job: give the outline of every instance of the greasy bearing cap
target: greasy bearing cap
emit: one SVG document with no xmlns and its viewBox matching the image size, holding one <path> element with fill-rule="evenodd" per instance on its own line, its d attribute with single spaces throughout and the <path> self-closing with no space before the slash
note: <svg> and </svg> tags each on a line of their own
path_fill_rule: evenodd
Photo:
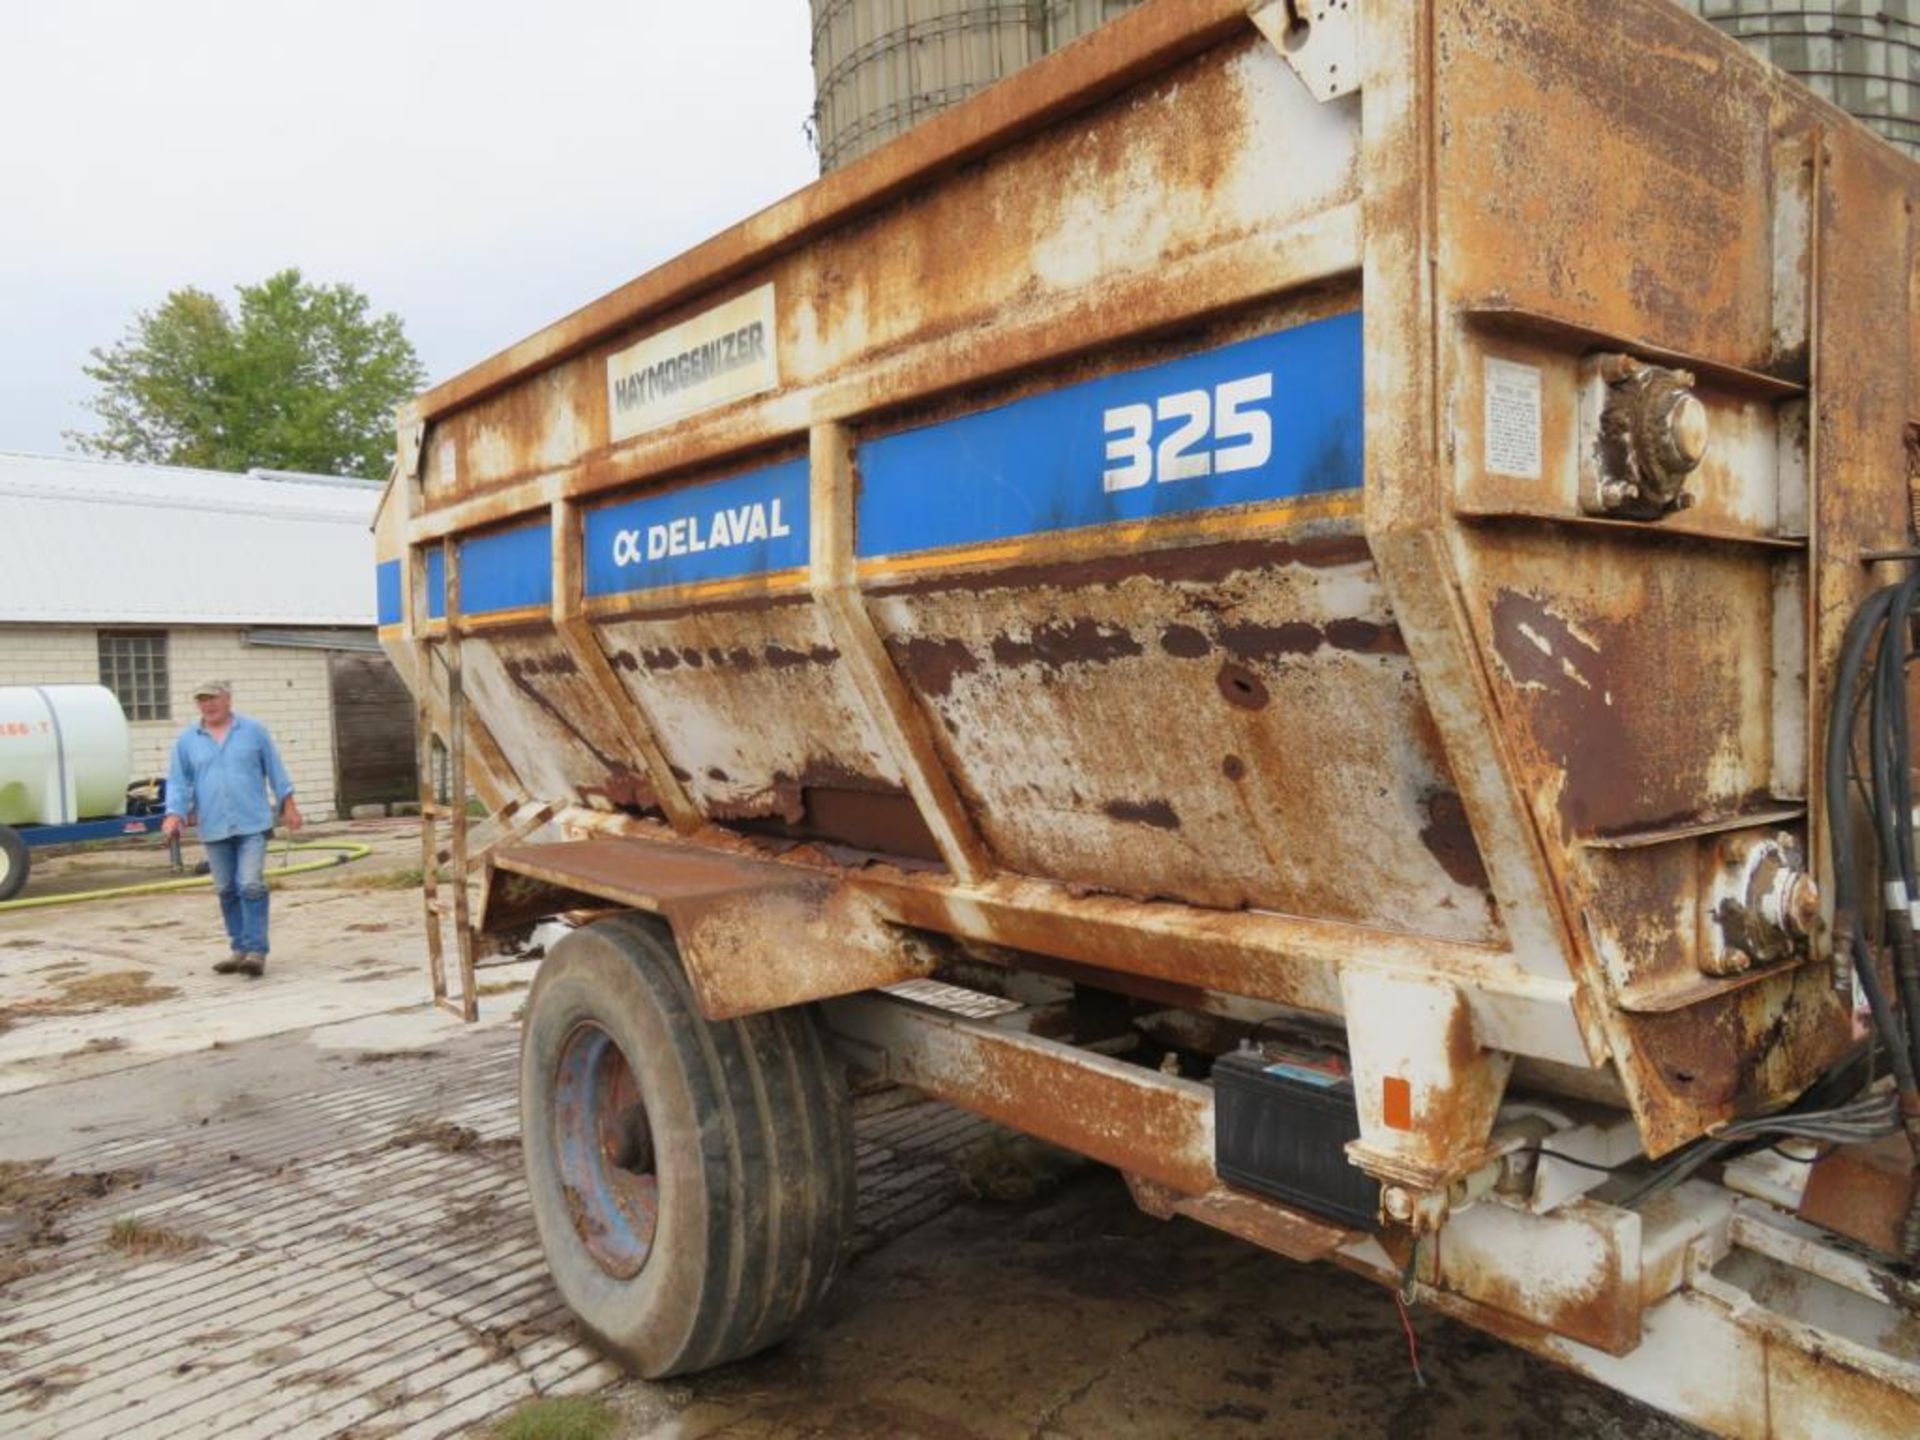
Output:
<svg viewBox="0 0 1920 1440">
<path fill-rule="evenodd" d="M 1705 457 L 1710 437 L 1710 425 L 1706 406 L 1691 392 L 1679 392 L 1667 412 L 1662 448 L 1667 452 L 1662 458 L 1669 461 L 1671 470 L 1689 471 L 1697 467 Z"/>
</svg>

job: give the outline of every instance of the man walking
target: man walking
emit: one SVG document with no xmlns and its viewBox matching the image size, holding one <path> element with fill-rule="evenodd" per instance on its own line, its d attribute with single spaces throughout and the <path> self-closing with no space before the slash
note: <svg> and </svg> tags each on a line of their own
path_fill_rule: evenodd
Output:
<svg viewBox="0 0 1920 1440">
<path fill-rule="evenodd" d="M 268 890 L 263 876 L 267 849 L 277 807 L 289 831 L 299 830 L 304 822 L 292 797 L 293 785 L 264 724 L 233 712 L 230 686 L 222 680 L 200 684 L 193 692 L 201 720 L 179 734 L 171 754 L 163 829 L 169 837 L 178 837 L 188 822 L 197 824 L 230 942 L 230 955 L 213 966 L 215 972 L 263 976 L 268 950 Z"/>
</svg>

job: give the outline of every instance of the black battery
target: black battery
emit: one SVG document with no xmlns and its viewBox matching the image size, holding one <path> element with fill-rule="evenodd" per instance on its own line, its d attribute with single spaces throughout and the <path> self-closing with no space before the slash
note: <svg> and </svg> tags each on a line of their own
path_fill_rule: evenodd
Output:
<svg viewBox="0 0 1920 1440">
<path fill-rule="evenodd" d="M 1351 1072 L 1343 1056 L 1331 1051 L 1270 1043 L 1235 1051 L 1216 1060 L 1212 1073 L 1216 1102 L 1216 1169 L 1223 1180 L 1353 1227 L 1378 1229 L 1379 1183 L 1349 1162 L 1345 1147 L 1360 1134 Z"/>
</svg>

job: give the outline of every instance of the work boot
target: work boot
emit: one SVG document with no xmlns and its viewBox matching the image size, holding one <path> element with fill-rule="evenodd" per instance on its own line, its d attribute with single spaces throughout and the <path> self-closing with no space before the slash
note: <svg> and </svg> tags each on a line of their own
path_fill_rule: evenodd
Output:
<svg viewBox="0 0 1920 1440">
<path fill-rule="evenodd" d="M 264 974 L 266 959 L 264 953 L 250 952 L 240 957 L 235 967 L 236 972 L 252 977 L 260 977 Z"/>
<path fill-rule="evenodd" d="M 238 973 L 244 969 L 248 958 L 244 953 L 236 950 L 225 959 L 215 963 L 212 968 L 215 973 L 224 974 Z"/>
</svg>

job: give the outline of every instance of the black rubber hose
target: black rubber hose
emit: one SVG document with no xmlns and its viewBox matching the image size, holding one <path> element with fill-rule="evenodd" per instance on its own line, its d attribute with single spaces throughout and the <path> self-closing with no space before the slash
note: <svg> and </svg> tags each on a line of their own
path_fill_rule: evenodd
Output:
<svg viewBox="0 0 1920 1440">
<path fill-rule="evenodd" d="M 1915 1073 L 1905 1034 L 1891 1008 L 1890 1001 L 1882 987 L 1878 973 L 1874 967 L 1871 949 L 1864 935 L 1856 931 L 1852 939 L 1854 965 L 1897 1084 L 1903 1094 L 1910 1096 L 1915 1092 Z"/>
<path fill-rule="evenodd" d="M 1883 624 L 1866 683 L 1869 695 L 1865 733 L 1868 758 L 1868 817 L 1873 832 L 1869 856 L 1878 859 L 1875 876 L 1880 886 L 1880 942 L 1892 949 L 1897 943 L 1896 930 L 1899 915 L 1908 909 L 1895 863 L 1898 841 L 1890 822 L 1892 806 L 1886 682 L 1885 637 L 1894 630 L 1890 622 Z"/>
<path fill-rule="evenodd" d="M 1626 1209 L 1647 1198 L 1675 1187 L 1707 1164 L 1768 1143 L 1762 1139 L 1735 1140 L 1703 1139 L 1657 1163 L 1656 1168 L 1636 1185 L 1610 1202 Z M 1872 1045 L 1862 1041 L 1779 1115 L 1783 1117 L 1823 1110 L 1843 1103 L 1870 1083 L 1872 1074 Z"/>
<path fill-rule="evenodd" d="M 1887 709 L 1886 748 L 1888 752 L 1888 814 L 1885 821 L 1895 841 L 1887 856 L 1889 867 L 1896 867 L 1909 907 L 1892 928 L 1896 952 L 1896 976 L 1906 1021 L 1909 1055 L 1920 1070 L 1920 949 L 1917 945 L 1911 905 L 1920 895 L 1920 882 L 1914 874 L 1912 765 L 1913 760 L 1906 681 L 1911 645 L 1911 620 L 1916 600 L 1920 600 L 1920 571 L 1900 584 L 1886 622 L 1883 646 L 1883 690 Z"/>
<path fill-rule="evenodd" d="M 1872 593 L 1860 606 L 1845 632 L 1829 706 L 1824 768 L 1829 842 L 1833 861 L 1836 912 L 1859 917 L 1858 877 L 1853 850 L 1847 791 L 1851 765 L 1853 699 L 1868 646 L 1893 597 L 1890 588 Z"/>
<path fill-rule="evenodd" d="M 1888 621 L 1888 692 L 1894 733 L 1890 747 L 1895 763 L 1892 773 L 1899 865 L 1910 895 L 1920 900 L 1920 878 L 1915 874 L 1913 763 L 1911 719 L 1907 696 L 1908 671 L 1914 658 L 1912 621 L 1915 607 L 1920 601 L 1920 571 L 1904 583 Z"/>
<path fill-rule="evenodd" d="M 1905 585 L 1894 589 L 1882 628 L 1869 684 L 1870 700 L 1867 727 L 1869 758 L 1869 811 L 1878 847 L 1882 908 L 1882 939 L 1898 953 L 1903 949 L 1903 937 L 1911 934 L 1911 892 L 1906 888 L 1898 823 L 1897 774 L 1900 765 L 1895 746 L 1895 716 L 1903 706 L 1900 633 Z"/>
<path fill-rule="evenodd" d="M 1889 669 L 1898 667 L 1900 601 L 1905 587 L 1898 587 L 1890 597 L 1887 616 L 1881 628 L 1871 676 L 1868 722 L 1870 809 L 1882 862 L 1881 877 L 1883 892 L 1888 892 L 1893 882 L 1901 877 L 1894 793 L 1893 711 L 1899 707 L 1898 695 L 1889 696 Z M 1884 893 L 1888 903 L 1882 927 L 1891 937 L 1894 908 L 1902 908 L 1896 896 Z"/>
<path fill-rule="evenodd" d="M 1888 586 L 1870 595 L 1859 607 L 1844 636 L 1828 713 L 1824 775 L 1829 840 L 1835 877 L 1835 917 L 1837 938 L 1850 946 L 1854 967 L 1899 1087 L 1905 1096 L 1916 1094 L 1915 1052 L 1881 984 L 1862 924 L 1861 877 L 1854 854 L 1848 796 L 1855 696 L 1873 637 L 1895 603 L 1898 586 Z M 1870 768 L 1876 778 L 1871 806 L 1878 827 L 1882 781 L 1887 767 L 1881 745 L 1883 731 L 1869 721 Z M 1876 693 L 1871 710 L 1882 708 Z"/>
<path fill-rule="evenodd" d="M 1920 590 L 1920 574 L 1901 582 L 1895 591 L 1883 629 L 1875 695 L 1877 711 L 1872 720 L 1872 732 L 1876 738 L 1876 752 L 1884 765 L 1884 792 L 1879 796 L 1882 842 L 1889 869 L 1899 875 L 1913 897 L 1912 800 L 1910 730 L 1905 689 L 1912 612 Z"/>
</svg>

